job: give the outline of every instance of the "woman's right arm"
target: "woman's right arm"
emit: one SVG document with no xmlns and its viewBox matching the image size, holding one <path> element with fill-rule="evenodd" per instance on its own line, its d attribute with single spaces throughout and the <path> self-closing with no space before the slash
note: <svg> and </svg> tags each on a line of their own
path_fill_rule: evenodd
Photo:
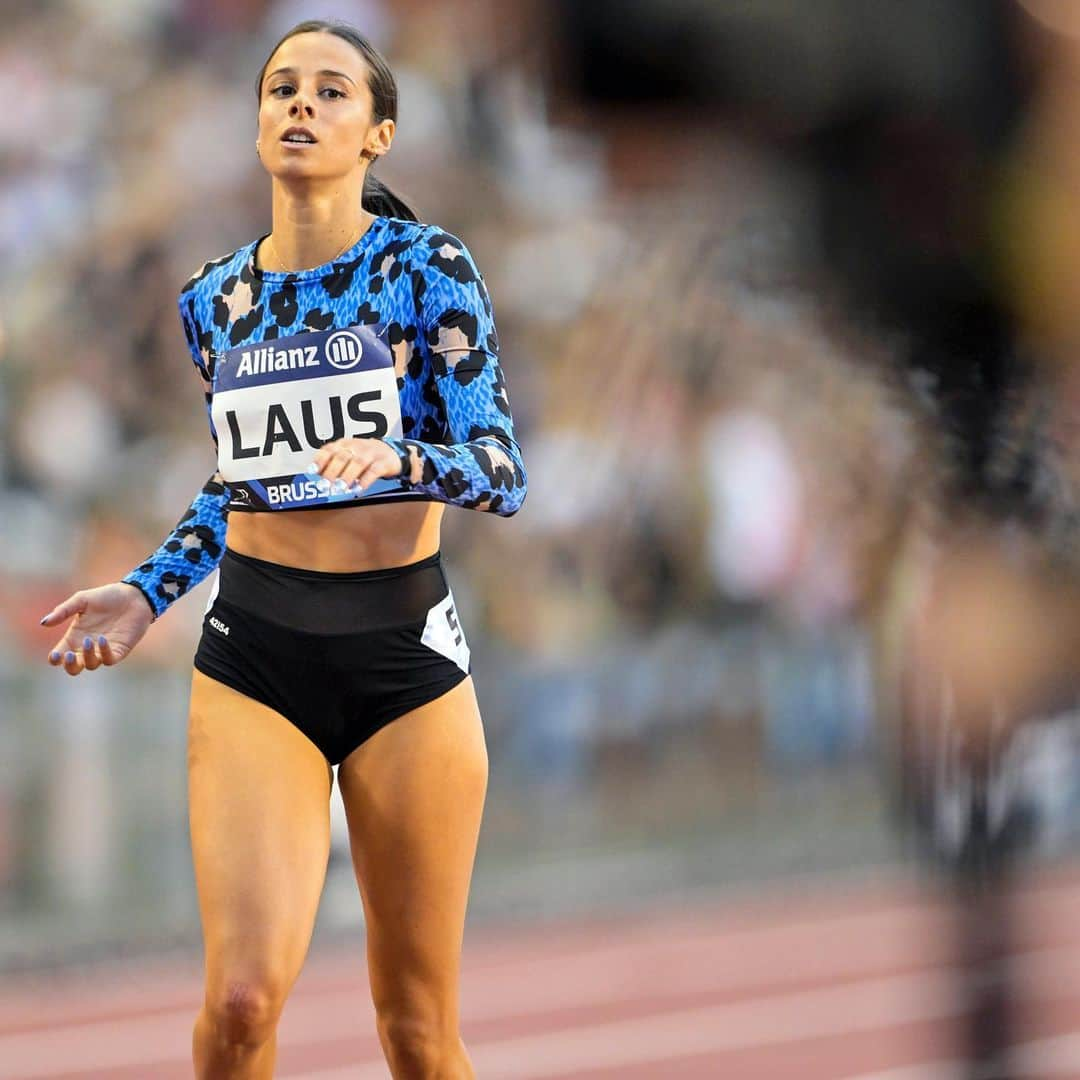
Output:
<svg viewBox="0 0 1080 1080">
<path fill-rule="evenodd" d="M 154 617 L 158 617 L 174 602 L 209 575 L 219 562 L 224 551 L 228 493 L 220 474 L 215 473 L 208 480 L 169 535 L 151 555 L 123 578 L 122 582 L 133 586 L 141 592 Z"/>
<path fill-rule="evenodd" d="M 153 621 L 174 602 L 209 575 L 221 559 L 224 549 L 229 494 L 221 475 L 214 472 L 161 545 L 118 583 L 76 592 L 41 620 L 42 625 L 55 626 L 74 616 L 62 639 L 51 650 L 48 661 L 74 675 L 101 666 L 114 664 L 129 654 Z M 196 319 L 193 285 L 200 279 L 197 274 L 179 295 L 179 309 L 192 358 L 203 380 L 208 416 L 212 405 L 212 374 L 209 367 L 209 337 L 200 331 Z M 216 445 L 217 439 L 211 419 L 211 431 Z"/>
<path fill-rule="evenodd" d="M 189 506 L 172 531 L 151 555 L 122 579 L 124 583 L 135 586 L 143 595 L 156 619 L 174 602 L 204 579 L 217 565 L 224 551 L 227 514 L 228 492 L 221 475 L 215 472 Z M 178 310 L 191 356 L 203 384 L 205 404 L 216 451 L 217 436 L 212 417 L 213 373 L 211 357 L 212 335 L 202 329 L 199 319 L 197 285 L 203 278 L 205 267 L 182 288 L 178 300 Z"/>
</svg>

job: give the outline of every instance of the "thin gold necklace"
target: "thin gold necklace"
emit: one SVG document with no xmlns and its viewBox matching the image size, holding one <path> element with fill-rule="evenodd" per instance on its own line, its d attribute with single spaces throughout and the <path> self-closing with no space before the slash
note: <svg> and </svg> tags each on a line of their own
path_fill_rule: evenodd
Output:
<svg viewBox="0 0 1080 1080">
<path fill-rule="evenodd" d="M 275 259 L 278 263 L 281 270 L 287 273 L 298 272 L 290 269 L 285 266 L 277 251 L 272 238 L 272 234 L 267 235 L 267 242 Z M 332 262 L 338 258 L 341 254 L 358 241 L 363 231 L 363 224 L 360 231 L 345 244 L 328 262 Z"/>
</svg>

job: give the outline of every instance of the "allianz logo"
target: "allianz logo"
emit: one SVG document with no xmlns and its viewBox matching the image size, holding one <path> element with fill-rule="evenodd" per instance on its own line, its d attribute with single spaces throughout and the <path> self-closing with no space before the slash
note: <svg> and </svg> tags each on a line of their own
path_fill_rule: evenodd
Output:
<svg viewBox="0 0 1080 1080">
<path fill-rule="evenodd" d="M 301 368 L 320 367 L 320 351 L 332 368 L 348 371 L 360 362 L 363 352 L 362 342 L 358 335 L 348 330 L 340 330 L 331 334 L 320 344 L 297 347 L 277 348 L 271 344 L 243 350 L 236 371 L 236 377 L 251 376 Z"/>
</svg>

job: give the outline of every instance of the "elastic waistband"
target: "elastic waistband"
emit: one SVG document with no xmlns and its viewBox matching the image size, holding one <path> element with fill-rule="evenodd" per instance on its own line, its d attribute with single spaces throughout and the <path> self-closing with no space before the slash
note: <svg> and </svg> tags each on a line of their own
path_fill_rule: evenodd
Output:
<svg viewBox="0 0 1080 1080">
<path fill-rule="evenodd" d="M 439 566 L 441 562 L 441 551 L 437 551 L 424 559 L 397 567 L 355 572 L 329 572 L 288 566 L 271 562 L 237 552 L 226 546 L 223 557 L 235 561 L 276 573 L 283 577 L 290 577 L 299 580 L 347 582 L 352 581 L 373 581 L 395 578 L 433 566 Z"/>
<path fill-rule="evenodd" d="M 348 634 L 395 627 L 425 620 L 430 609 L 447 595 L 448 587 L 441 563 L 441 552 L 407 565 L 369 571 L 338 573 L 286 566 L 245 555 L 226 547 L 220 565 L 218 598 L 232 606 L 271 623 L 314 634 Z"/>
</svg>

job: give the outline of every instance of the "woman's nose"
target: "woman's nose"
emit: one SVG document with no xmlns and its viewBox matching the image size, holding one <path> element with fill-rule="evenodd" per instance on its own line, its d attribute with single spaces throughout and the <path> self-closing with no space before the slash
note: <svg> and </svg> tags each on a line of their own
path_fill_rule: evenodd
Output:
<svg viewBox="0 0 1080 1080">
<path fill-rule="evenodd" d="M 295 116 L 304 115 L 313 116 L 313 108 L 309 103 L 298 95 L 294 95 L 290 104 L 290 116 Z"/>
</svg>

